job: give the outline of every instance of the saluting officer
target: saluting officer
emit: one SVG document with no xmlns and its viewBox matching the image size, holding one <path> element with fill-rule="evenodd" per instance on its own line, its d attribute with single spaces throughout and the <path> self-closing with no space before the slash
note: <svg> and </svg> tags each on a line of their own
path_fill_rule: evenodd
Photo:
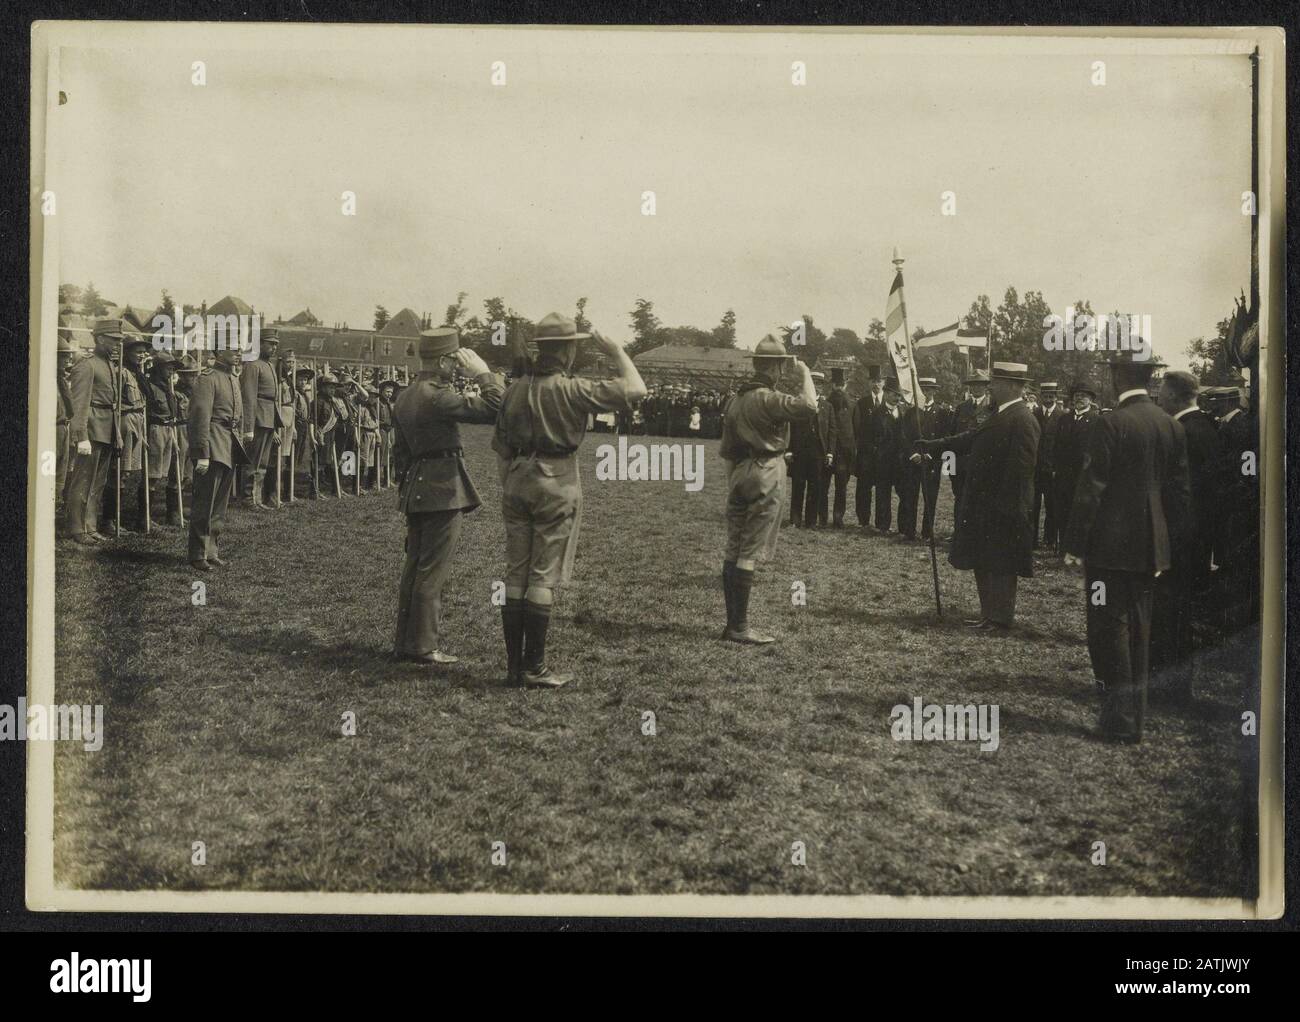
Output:
<svg viewBox="0 0 1300 1022">
<path fill-rule="evenodd" d="M 71 410 L 69 420 L 69 444 L 75 451 L 70 468 L 65 501 L 65 532 L 78 545 L 91 546 L 108 541 L 97 529 L 113 450 L 120 442 L 115 416 L 119 367 L 116 360 L 127 329 L 123 320 L 99 319 L 94 326 L 94 354 L 75 364 L 70 371 L 69 382 Z"/>
<path fill-rule="evenodd" d="M 442 591 L 458 545 L 463 516 L 482 504 L 463 460 L 458 422 L 494 422 L 505 386 L 474 351 L 460 347 L 457 327 L 423 330 L 418 350 L 422 368 L 415 382 L 401 394 L 393 409 L 396 469 L 400 478 L 399 505 L 407 520 L 405 556 L 400 582 L 394 654 L 398 658 L 428 665 L 455 663 L 459 658 L 441 651 L 440 620 Z M 451 383 L 459 367 L 478 382 L 482 394 L 469 397 L 457 393 Z"/>
<path fill-rule="evenodd" d="M 535 364 L 508 388 L 497 418 L 493 447 L 501 460 L 503 513 L 506 529 L 506 600 L 502 614 L 508 671 L 507 684 L 557 689 L 572 678 L 552 671 L 545 663 L 545 648 L 555 588 L 569 581 L 576 552 L 582 504 L 581 486 L 575 454 L 585 434 L 588 415 L 606 411 L 627 411 L 647 393 L 641 376 L 622 347 L 598 333 L 578 333 L 574 320 L 553 312 L 537 323 L 534 339 L 539 353 Z M 603 355 L 617 365 L 616 378 L 595 381 L 569 375 L 578 351 L 578 342 L 589 337 L 595 340 Z"/>
<path fill-rule="evenodd" d="M 812 418 L 818 414 L 817 394 L 809 367 L 787 354 L 781 341 L 769 333 L 758 343 L 753 354 L 754 376 L 742 384 L 728 409 L 720 447 L 721 457 L 728 462 L 727 539 L 722 575 L 727 621 L 721 638 L 739 643 L 769 644 L 776 638 L 749 628 L 748 609 L 756 564 L 774 555 L 782 514 L 785 467 L 783 456 L 789 444 L 791 421 Z M 793 360 L 802 391 L 796 397 L 775 390 L 783 368 Z"/>
<path fill-rule="evenodd" d="M 234 369 L 241 359 L 240 349 L 234 345 L 217 349 L 214 365 L 199 373 L 193 384 L 188 419 L 189 456 L 193 464 L 194 479 L 191 516 L 189 522 L 188 560 L 197 570 L 210 571 L 212 565 L 224 566 L 225 562 L 219 557 L 218 541 L 224 525 L 235 469 L 248 464 L 249 459 L 241 444 L 243 397 Z"/>
</svg>

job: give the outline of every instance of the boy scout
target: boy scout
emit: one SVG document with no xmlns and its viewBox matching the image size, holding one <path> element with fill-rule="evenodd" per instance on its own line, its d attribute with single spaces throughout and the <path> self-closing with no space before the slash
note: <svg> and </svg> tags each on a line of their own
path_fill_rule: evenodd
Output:
<svg viewBox="0 0 1300 1022">
<path fill-rule="evenodd" d="M 605 411 L 626 412 L 647 393 L 642 378 L 623 348 L 597 333 L 579 333 L 573 320 L 553 312 L 537 323 L 534 338 L 539 353 L 535 364 L 509 387 L 497 418 L 493 448 L 500 455 L 507 558 L 505 597 L 502 618 L 508 668 L 507 685 L 557 689 L 572 678 L 552 671 L 545 663 L 545 647 L 555 588 L 569 580 L 577 545 L 582 499 L 576 452 L 585 434 L 588 416 Z M 580 340 L 594 338 L 602 354 L 617 364 L 617 377 L 599 382 L 570 376 Z"/>
<path fill-rule="evenodd" d="M 720 448 L 721 457 L 728 462 L 727 539 L 722 576 L 727 619 L 721 638 L 741 643 L 760 644 L 775 642 L 774 637 L 749 629 L 748 608 L 756 562 L 773 556 L 779 531 L 785 475 L 783 455 L 789 443 L 790 421 L 812 418 L 818 414 L 818 400 L 812 376 L 805 363 L 795 362 L 802 390 L 798 397 L 777 392 L 774 388 L 787 360 L 793 361 L 780 340 L 769 334 L 758 343 L 753 354 L 754 376 L 743 384 L 728 408 Z"/>
<path fill-rule="evenodd" d="M 194 477 L 191 514 L 189 525 L 188 558 L 192 566 L 201 571 L 211 571 L 211 565 L 225 565 L 218 555 L 218 539 L 223 527 L 235 469 L 249 463 L 240 441 L 243 398 L 233 369 L 240 361 L 240 350 L 234 346 L 217 350 L 215 365 L 202 371 L 194 381 L 189 409 L 187 432 Z"/>
<path fill-rule="evenodd" d="M 400 583 L 394 656 L 426 665 L 454 663 L 459 659 L 440 650 L 441 595 L 459 540 L 463 516 L 482 504 L 463 460 L 458 422 L 492 423 L 495 419 L 504 389 L 503 379 L 492 374 L 477 353 L 459 346 L 459 332 L 454 326 L 422 331 L 419 348 L 422 370 L 393 406 L 396 470 L 401 480 L 398 503 L 407 520 L 405 556 Z M 481 396 L 463 397 L 451 385 L 458 367 L 478 380 Z"/>
<path fill-rule="evenodd" d="M 94 327 L 94 354 L 73 366 L 69 379 L 71 406 L 69 422 L 69 443 L 75 452 L 69 472 L 65 505 L 65 532 L 79 545 L 92 546 L 108 540 L 98 530 L 98 520 L 114 446 L 120 443 L 115 414 L 119 367 L 117 361 L 126 329 L 121 319 L 100 319 Z"/>
</svg>

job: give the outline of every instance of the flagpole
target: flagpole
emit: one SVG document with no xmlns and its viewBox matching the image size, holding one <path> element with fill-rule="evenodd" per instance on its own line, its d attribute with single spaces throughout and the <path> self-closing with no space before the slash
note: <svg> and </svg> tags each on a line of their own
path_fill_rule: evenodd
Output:
<svg viewBox="0 0 1300 1022">
<path fill-rule="evenodd" d="M 904 335 L 912 383 L 912 413 L 915 437 L 921 439 L 922 433 L 919 402 L 920 394 L 919 380 L 916 369 L 916 360 L 907 321 L 905 291 L 899 304 L 902 312 Z M 937 617 L 941 619 L 942 615 L 934 531 L 932 526 L 928 541 L 931 563 Z M 921 496 L 924 501 L 928 492 L 926 481 L 928 468 L 923 460 L 918 469 L 921 475 Z M 896 246 L 892 262 L 900 278 L 904 259 Z M 936 489 L 935 497 L 937 501 L 938 493 Z"/>
</svg>

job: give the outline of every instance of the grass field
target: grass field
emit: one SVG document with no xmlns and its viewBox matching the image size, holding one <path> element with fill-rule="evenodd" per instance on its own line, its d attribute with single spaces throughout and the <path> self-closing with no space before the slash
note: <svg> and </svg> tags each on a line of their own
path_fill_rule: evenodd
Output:
<svg viewBox="0 0 1300 1022">
<path fill-rule="evenodd" d="M 193 607 L 181 530 L 169 530 L 94 553 L 59 546 L 56 700 L 105 704 L 106 739 L 98 754 L 61 742 L 56 753 L 56 882 L 75 888 L 649 893 L 1110 894 L 1245 896 L 1251 874 L 1239 693 L 1244 643 L 1207 659 L 1193 709 L 1153 708 L 1141 747 L 1107 746 L 1094 739 L 1095 697 L 1086 649 L 1081 578 L 1042 557 L 1036 578 L 1022 582 L 1016 634 L 967 634 L 959 621 L 976 607 L 973 580 L 939 560 L 946 616 L 936 622 L 926 548 L 849 530 L 782 533 L 777 559 L 759 572 L 750 619 L 782 637 L 775 647 L 745 648 L 717 641 L 723 614 L 719 579 L 724 477 L 715 442 L 708 444 L 704 490 L 689 494 L 680 482 L 596 482 L 594 434 L 581 450 L 586 502 L 575 582 L 559 596 L 549 659 L 580 678 L 562 692 L 506 690 L 498 611 L 489 598 L 504 561 L 497 475 L 486 426 L 465 429 L 466 458 L 486 504 L 468 519 L 445 601 L 446 648 L 464 660 L 440 673 L 389 661 L 404 528 L 394 493 L 299 504 L 279 514 L 232 513 L 223 552 L 230 566 L 207 575 L 207 606 Z M 961 742 L 896 742 L 890 735 L 890 709 L 920 696 L 928 703 L 998 703 L 1001 745 L 995 753 Z M 950 532 L 951 494 L 944 484 L 939 535 Z M 807 584 L 807 607 L 791 606 L 792 582 Z M 190 865 L 192 842 L 206 843 L 207 866 Z M 1107 865 L 1091 864 L 1093 841 L 1107 843 Z M 490 863 L 494 840 L 507 845 L 507 866 Z M 807 866 L 791 865 L 794 841 L 805 842 Z M 643 711 L 656 714 L 657 735 L 642 735 Z M 345 712 L 356 713 L 357 735 L 341 734 Z"/>
</svg>

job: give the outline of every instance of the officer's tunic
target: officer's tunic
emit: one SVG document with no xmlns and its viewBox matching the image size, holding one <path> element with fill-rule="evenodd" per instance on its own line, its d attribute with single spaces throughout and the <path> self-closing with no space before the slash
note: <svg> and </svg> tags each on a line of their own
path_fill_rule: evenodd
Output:
<svg viewBox="0 0 1300 1022">
<path fill-rule="evenodd" d="M 394 648 L 398 655 L 422 656 L 439 648 L 441 597 L 460 534 L 462 515 L 482 504 L 462 458 L 458 422 L 491 423 L 496 418 L 504 388 L 501 378 L 490 373 L 479 375 L 480 397 L 463 397 L 449 385 L 423 375 L 400 395 L 393 408 L 396 468 L 400 478 L 399 507 L 407 519 L 405 557 L 401 576 Z"/>
<path fill-rule="evenodd" d="M 803 395 L 793 396 L 774 391 L 765 379 L 755 378 L 744 383 L 728 408 L 720 449 L 721 457 L 729 463 L 726 514 L 728 533 L 725 561 L 769 559 L 774 553 L 780 526 L 785 470 L 783 455 L 789 444 L 790 422 L 799 419 L 811 419 L 818 414 L 818 404 L 806 400 Z"/>
<path fill-rule="evenodd" d="M 493 449 L 500 455 L 507 556 L 506 586 L 512 588 L 553 588 L 570 580 L 578 540 L 582 500 L 580 477 L 575 454 L 585 434 L 588 415 L 606 411 L 629 411 L 626 385 L 622 379 L 595 381 L 565 375 L 557 361 L 542 355 L 532 373 L 522 377 L 509 386 L 497 417 Z"/>
<path fill-rule="evenodd" d="M 69 380 L 71 404 L 68 432 L 68 442 L 73 453 L 81 441 L 90 441 L 90 454 L 73 454 L 68 478 L 65 506 L 66 531 L 71 537 L 97 532 L 99 514 L 114 446 L 118 441 L 114 420 L 118 368 L 105 355 L 97 352 L 90 357 L 82 359 L 71 370 Z"/>
<path fill-rule="evenodd" d="M 218 557 L 218 539 L 223 527 L 236 466 L 247 464 L 248 459 L 239 439 L 241 429 L 243 400 L 238 381 L 227 368 L 219 364 L 198 374 L 192 389 L 188 421 L 189 457 L 192 462 L 209 459 L 207 472 L 194 474 L 192 511 L 189 523 L 188 557 L 191 562 Z"/>
<path fill-rule="evenodd" d="M 276 429 L 281 425 L 279 410 L 279 389 L 274 368 L 267 359 L 259 358 L 254 360 L 242 363 L 239 381 L 242 397 L 242 419 L 244 431 L 254 434 L 249 456 L 254 471 L 261 471 L 266 468 Z"/>
</svg>

